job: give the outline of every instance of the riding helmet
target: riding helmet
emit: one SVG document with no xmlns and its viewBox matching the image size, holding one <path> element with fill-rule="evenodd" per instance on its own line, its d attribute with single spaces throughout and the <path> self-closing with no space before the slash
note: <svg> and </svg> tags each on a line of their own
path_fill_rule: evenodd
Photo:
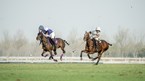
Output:
<svg viewBox="0 0 145 81">
<path fill-rule="evenodd" d="M 101 29 L 102 28 L 98 27 L 95 29 L 101 31 Z"/>
<path fill-rule="evenodd" d="M 39 28 L 39 30 L 44 30 L 44 29 L 43 25 L 40 25 Z"/>
</svg>

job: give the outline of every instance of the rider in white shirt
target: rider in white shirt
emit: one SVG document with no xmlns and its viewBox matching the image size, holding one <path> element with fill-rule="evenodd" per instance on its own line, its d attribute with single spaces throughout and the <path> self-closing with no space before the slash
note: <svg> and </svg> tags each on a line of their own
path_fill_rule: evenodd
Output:
<svg viewBox="0 0 145 81">
<path fill-rule="evenodd" d="M 96 30 L 92 31 L 90 31 L 90 36 L 94 43 L 95 49 L 98 45 L 96 43 L 97 40 L 97 43 L 101 43 L 100 39 L 100 35 L 101 29 L 100 27 L 97 27 Z"/>
</svg>

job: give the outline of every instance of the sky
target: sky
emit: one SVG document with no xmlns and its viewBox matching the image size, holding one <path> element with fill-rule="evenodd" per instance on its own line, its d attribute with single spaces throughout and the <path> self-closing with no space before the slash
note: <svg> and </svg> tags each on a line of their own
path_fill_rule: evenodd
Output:
<svg viewBox="0 0 145 81">
<path fill-rule="evenodd" d="M 19 30 L 23 32 L 26 37 L 27 38 L 31 41 L 35 41 L 36 36 L 38 32 L 38 28 L 40 24 L 54 30 L 56 34 L 56 37 L 60 37 L 64 39 L 67 39 L 69 35 L 70 37 L 70 32 L 74 32 L 75 35 L 76 33 L 78 37 L 82 37 L 86 30 L 87 31 L 95 30 L 96 27 L 101 27 L 102 31 L 102 33 L 106 35 L 109 40 L 112 40 L 115 35 L 120 27 L 123 28 L 128 29 L 134 33 L 139 34 L 145 34 L 144 32 L 145 28 L 145 0 L 0 0 L 0 38 L 4 37 L 3 36 L 3 32 L 7 32 L 12 35 L 17 33 Z"/>
</svg>

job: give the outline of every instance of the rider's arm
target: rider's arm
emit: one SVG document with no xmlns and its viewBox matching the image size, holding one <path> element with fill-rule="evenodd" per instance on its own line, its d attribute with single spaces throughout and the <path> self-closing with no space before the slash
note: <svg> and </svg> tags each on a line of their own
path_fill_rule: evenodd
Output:
<svg viewBox="0 0 145 81">
<path fill-rule="evenodd" d="M 46 37 L 50 37 L 47 32 L 45 35 L 42 31 L 42 34 Z"/>
<path fill-rule="evenodd" d="M 96 35 L 98 39 L 100 36 L 100 34 L 98 33 Z"/>
</svg>

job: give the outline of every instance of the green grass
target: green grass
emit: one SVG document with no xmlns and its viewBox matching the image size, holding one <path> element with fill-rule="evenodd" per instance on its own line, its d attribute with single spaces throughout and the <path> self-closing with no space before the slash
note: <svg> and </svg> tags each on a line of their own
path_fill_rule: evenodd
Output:
<svg viewBox="0 0 145 81">
<path fill-rule="evenodd" d="M 0 64 L 0 81 L 145 81 L 145 65 L 139 64 L 118 64 L 101 64 L 97 65 L 87 64 Z"/>
</svg>

